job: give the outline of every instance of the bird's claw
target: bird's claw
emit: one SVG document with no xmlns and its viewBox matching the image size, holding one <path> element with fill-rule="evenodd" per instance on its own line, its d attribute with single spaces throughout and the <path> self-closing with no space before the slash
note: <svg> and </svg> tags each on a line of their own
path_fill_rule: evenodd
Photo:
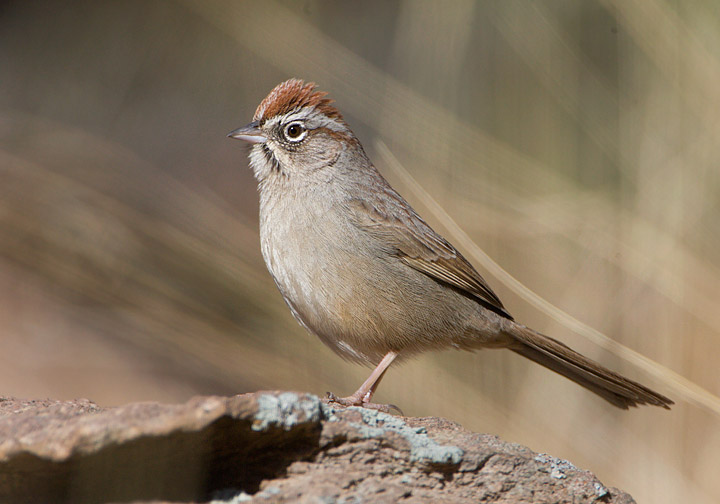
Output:
<svg viewBox="0 0 720 504">
<path fill-rule="evenodd" d="M 390 413 L 394 410 L 404 417 L 404 414 L 400 408 L 393 404 L 379 404 L 366 401 L 361 397 L 353 395 L 342 398 L 331 392 L 327 392 L 324 401 L 328 403 L 334 403 L 344 407 L 355 406 L 376 410 L 386 413 Z"/>
</svg>

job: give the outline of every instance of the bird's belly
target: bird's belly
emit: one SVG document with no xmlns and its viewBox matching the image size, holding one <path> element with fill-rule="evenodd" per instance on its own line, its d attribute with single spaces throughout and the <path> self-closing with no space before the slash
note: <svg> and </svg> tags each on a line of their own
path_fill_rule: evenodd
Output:
<svg viewBox="0 0 720 504">
<path fill-rule="evenodd" d="M 380 342 L 377 329 L 368 322 L 373 319 L 371 312 L 378 312 L 377 307 L 370 307 L 361 301 L 364 297 L 358 290 L 362 284 L 358 279 L 357 264 L 341 249 L 313 244 L 311 239 L 299 244 L 293 241 L 294 237 L 276 237 L 264 241 L 262 251 L 268 268 L 277 286 L 295 318 L 307 329 L 318 336 L 327 345 L 340 355 L 351 360 L 366 362 L 378 361 L 388 350 Z"/>
<path fill-rule="evenodd" d="M 297 253 L 299 244 L 286 240 L 268 241 L 263 244 L 263 254 L 273 278 L 296 319 L 338 354 L 348 359 L 362 362 L 377 363 L 388 351 L 395 351 L 404 356 L 432 349 L 467 346 L 460 342 L 472 332 L 471 321 L 478 308 L 476 304 L 407 267 L 394 259 L 369 257 L 350 252 L 348 248 L 306 245 L 302 254 Z M 434 306 L 433 310 L 426 308 L 429 302 Z M 287 257 L 296 257 L 292 262 Z"/>
</svg>

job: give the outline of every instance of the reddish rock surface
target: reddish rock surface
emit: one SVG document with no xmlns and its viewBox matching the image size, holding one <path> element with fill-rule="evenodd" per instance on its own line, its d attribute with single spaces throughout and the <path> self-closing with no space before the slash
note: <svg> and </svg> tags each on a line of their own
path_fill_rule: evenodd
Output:
<svg viewBox="0 0 720 504">
<path fill-rule="evenodd" d="M 634 503 L 630 495 L 605 486 L 590 473 L 577 469 L 570 463 L 488 435 L 468 432 L 455 423 L 439 418 L 403 418 L 355 408 L 333 410 L 313 395 L 290 392 L 261 392 L 230 397 L 197 397 L 182 405 L 139 403 L 116 408 L 101 408 L 89 401 L 30 401 L 8 398 L 0 398 L 0 502 L 34 503 L 169 502 L 306 502 L 310 503 L 351 502 L 383 503 L 387 502 L 616 503 Z"/>
</svg>

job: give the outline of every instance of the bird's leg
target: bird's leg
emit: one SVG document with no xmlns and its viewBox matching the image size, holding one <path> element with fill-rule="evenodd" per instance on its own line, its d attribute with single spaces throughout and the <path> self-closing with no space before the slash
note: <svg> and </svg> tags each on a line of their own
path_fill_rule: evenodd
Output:
<svg viewBox="0 0 720 504">
<path fill-rule="evenodd" d="M 402 412 L 396 405 L 390 405 L 378 404 L 370 402 L 385 373 L 398 354 L 392 351 L 387 353 L 365 381 L 356 392 L 347 397 L 341 398 L 330 392 L 327 393 L 327 400 L 344 406 L 359 406 L 372 409 L 376 409 L 387 413 L 392 409 Z"/>
</svg>

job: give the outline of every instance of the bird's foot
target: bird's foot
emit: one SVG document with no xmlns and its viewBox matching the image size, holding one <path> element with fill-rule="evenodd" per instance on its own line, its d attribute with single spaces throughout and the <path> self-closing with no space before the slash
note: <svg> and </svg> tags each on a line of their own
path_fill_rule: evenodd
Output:
<svg viewBox="0 0 720 504">
<path fill-rule="evenodd" d="M 366 398 L 359 395 L 354 394 L 350 396 L 342 398 L 337 396 L 331 392 L 327 392 L 323 402 L 337 404 L 344 407 L 355 406 L 377 410 L 385 413 L 389 413 L 393 410 L 397 411 L 402 417 L 404 414 L 400 408 L 393 404 L 381 404 L 369 402 Z"/>
</svg>

